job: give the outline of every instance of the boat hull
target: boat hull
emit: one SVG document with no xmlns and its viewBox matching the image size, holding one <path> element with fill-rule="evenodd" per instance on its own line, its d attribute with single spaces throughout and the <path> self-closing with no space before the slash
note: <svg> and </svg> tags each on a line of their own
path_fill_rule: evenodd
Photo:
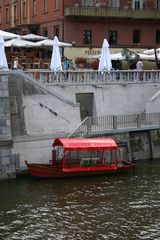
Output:
<svg viewBox="0 0 160 240">
<path fill-rule="evenodd" d="M 135 166 L 134 164 L 130 163 L 129 163 L 125 165 L 114 167 L 116 166 L 111 167 L 111 166 L 101 168 L 89 167 L 91 168 L 67 169 L 63 169 L 55 167 L 49 164 L 40 164 L 28 163 L 26 162 L 29 172 L 31 175 L 36 177 L 43 178 L 59 178 L 76 177 L 81 176 L 100 175 L 111 174 L 118 173 L 127 172 L 131 170 L 134 170 Z"/>
</svg>

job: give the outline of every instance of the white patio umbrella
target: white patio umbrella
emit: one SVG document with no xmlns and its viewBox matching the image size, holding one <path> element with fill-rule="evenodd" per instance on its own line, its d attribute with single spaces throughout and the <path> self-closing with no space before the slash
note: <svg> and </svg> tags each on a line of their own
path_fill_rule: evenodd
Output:
<svg viewBox="0 0 160 240">
<path fill-rule="evenodd" d="M 144 50 L 143 53 L 146 54 L 154 54 L 155 52 L 155 50 L 153 49 L 147 49 L 149 50 Z M 159 53 L 160 52 L 160 48 L 157 48 L 156 51 L 156 53 Z"/>
<path fill-rule="evenodd" d="M 123 54 L 120 52 L 119 53 L 111 54 L 110 53 L 111 60 L 125 60 L 125 57 L 121 55 Z M 92 55 L 87 58 L 89 59 L 100 59 L 101 55 Z"/>
<path fill-rule="evenodd" d="M 109 45 L 107 39 L 104 39 L 103 43 L 102 48 L 100 59 L 98 69 L 98 71 L 105 72 L 103 71 L 108 71 L 108 72 L 110 71 L 112 67 L 111 58 L 109 50 Z"/>
<path fill-rule="evenodd" d="M 155 61 L 155 54 L 144 54 L 138 53 L 139 56 L 141 60 L 148 60 Z M 157 58 L 159 59 L 160 54 L 157 54 Z"/>
<path fill-rule="evenodd" d="M 117 60 L 121 61 L 126 60 L 125 56 L 123 56 L 122 52 L 120 52 L 116 53 L 110 54 L 110 59 L 112 60 L 119 61 Z M 100 59 L 101 55 L 92 55 L 87 58 L 89 59 Z M 130 58 L 131 59 L 133 59 L 135 57 L 131 55 Z M 145 55 L 148 56 L 150 55 Z"/>
<path fill-rule="evenodd" d="M 122 60 L 120 61 L 125 60 L 125 58 L 122 54 L 122 52 L 117 53 L 111 54 L 110 53 L 111 60 Z"/>
<path fill-rule="evenodd" d="M 36 43 L 29 41 L 24 40 L 20 38 L 16 38 L 9 40 L 5 41 L 5 47 L 23 47 L 27 48 L 32 47 L 36 47 Z"/>
<path fill-rule="evenodd" d="M 51 60 L 50 69 L 54 71 L 62 71 L 61 57 L 60 55 L 59 44 L 60 44 L 58 39 L 55 35 L 53 42 L 53 48 Z"/>
<path fill-rule="evenodd" d="M 6 31 L 0 30 L 0 34 L 3 38 L 5 40 L 19 37 L 21 36 L 13 33 L 11 33 Z"/>
<path fill-rule="evenodd" d="M 22 39 L 32 41 L 38 41 L 43 40 L 48 38 L 43 36 L 30 33 L 31 34 L 24 35 L 23 34 Z"/>
<path fill-rule="evenodd" d="M 37 47 L 53 47 L 53 39 L 47 39 L 40 41 L 36 42 Z"/>
<path fill-rule="evenodd" d="M 4 45 L 4 40 L 2 36 L 0 34 L 0 69 L 3 70 L 7 70 L 8 69 L 8 65 L 5 52 Z"/>
<path fill-rule="evenodd" d="M 41 41 L 40 41 L 36 43 L 37 47 L 53 47 L 53 40 L 51 39 L 46 39 Z M 68 47 L 67 46 L 69 47 L 73 45 L 69 43 L 61 42 L 59 40 L 59 46 L 64 47 L 62 46 L 66 47 L 64 46 Z"/>
</svg>

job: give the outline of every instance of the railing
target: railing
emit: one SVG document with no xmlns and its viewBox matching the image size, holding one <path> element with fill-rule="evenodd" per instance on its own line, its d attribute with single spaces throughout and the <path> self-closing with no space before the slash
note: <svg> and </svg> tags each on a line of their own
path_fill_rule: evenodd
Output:
<svg viewBox="0 0 160 240">
<path fill-rule="evenodd" d="M 108 73 L 109 72 L 101 72 L 93 70 L 80 70 L 76 71 L 76 70 L 60 72 L 54 72 L 46 70 L 41 70 L 37 69 L 39 70 L 28 70 L 24 72 L 26 73 L 38 80 L 40 83 L 56 85 L 67 84 L 93 84 L 98 85 L 96 84 L 123 83 L 138 83 L 136 82 L 143 83 L 160 83 L 160 71 L 158 70 L 147 70 L 143 71 L 129 70 L 113 70 Z"/>
<path fill-rule="evenodd" d="M 65 16 L 82 16 L 105 17 L 114 17 L 129 18 L 152 19 L 159 19 L 160 17 L 160 12 L 159 10 L 149 9 L 151 10 L 143 9 L 138 9 L 118 8 L 114 8 L 102 6 L 97 7 L 93 6 L 75 5 L 74 3 L 73 5 L 66 7 L 64 13 Z"/>
<path fill-rule="evenodd" d="M 82 123 L 73 133 L 68 136 L 71 137 L 81 137 L 85 136 L 85 137 L 100 131 L 105 131 L 105 132 L 109 131 L 126 130 L 134 130 L 146 128 L 156 127 L 156 126 L 160 127 L 160 113 L 144 113 L 140 114 L 121 115 L 113 116 L 105 116 L 89 117 L 85 119 Z"/>
</svg>

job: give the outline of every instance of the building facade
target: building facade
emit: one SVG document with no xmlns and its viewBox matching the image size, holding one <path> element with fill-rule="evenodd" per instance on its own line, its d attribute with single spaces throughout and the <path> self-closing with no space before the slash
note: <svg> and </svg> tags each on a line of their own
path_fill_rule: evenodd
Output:
<svg viewBox="0 0 160 240">
<path fill-rule="evenodd" d="M 54 34 L 58 36 L 59 40 L 67 42 L 71 42 L 75 46 L 74 50 L 78 53 L 79 48 L 83 49 L 82 57 L 85 55 L 95 55 L 99 53 L 104 38 L 108 39 L 111 49 L 120 49 L 125 48 L 136 49 L 157 48 L 160 44 L 160 0 L 53 0 L 1 0 L 0 5 L 0 28 L 4 30 L 12 31 L 21 35 L 26 34 L 31 32 L 53 38 Z"/>
</svg>

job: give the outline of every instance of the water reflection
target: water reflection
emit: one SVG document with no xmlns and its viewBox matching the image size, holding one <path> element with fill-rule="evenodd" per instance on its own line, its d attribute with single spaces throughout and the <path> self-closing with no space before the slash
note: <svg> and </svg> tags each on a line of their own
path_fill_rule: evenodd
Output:
<svg viewBox="0 0 160 240">
<path fill-rule="evenodd" d="M 98 239 L 96 240 L 111 239 L 123 240 L 134 239 L 160 239 L 160 162 L 154 161 L 153 163 L 147 162 L 138 163 L 135 173 L 125 174 L 121 175 L 79 178 L 60 180 L 44 180 L 28 177 L 21 177 L 15 180 L 5 181 L 0 182 L 0 239 L 8 240 L 13 239 L 19 240 L 26 239 L 32 240 L 33 239 L 77 240 L 82 239 L 87 240 Z"/>
</svg>

